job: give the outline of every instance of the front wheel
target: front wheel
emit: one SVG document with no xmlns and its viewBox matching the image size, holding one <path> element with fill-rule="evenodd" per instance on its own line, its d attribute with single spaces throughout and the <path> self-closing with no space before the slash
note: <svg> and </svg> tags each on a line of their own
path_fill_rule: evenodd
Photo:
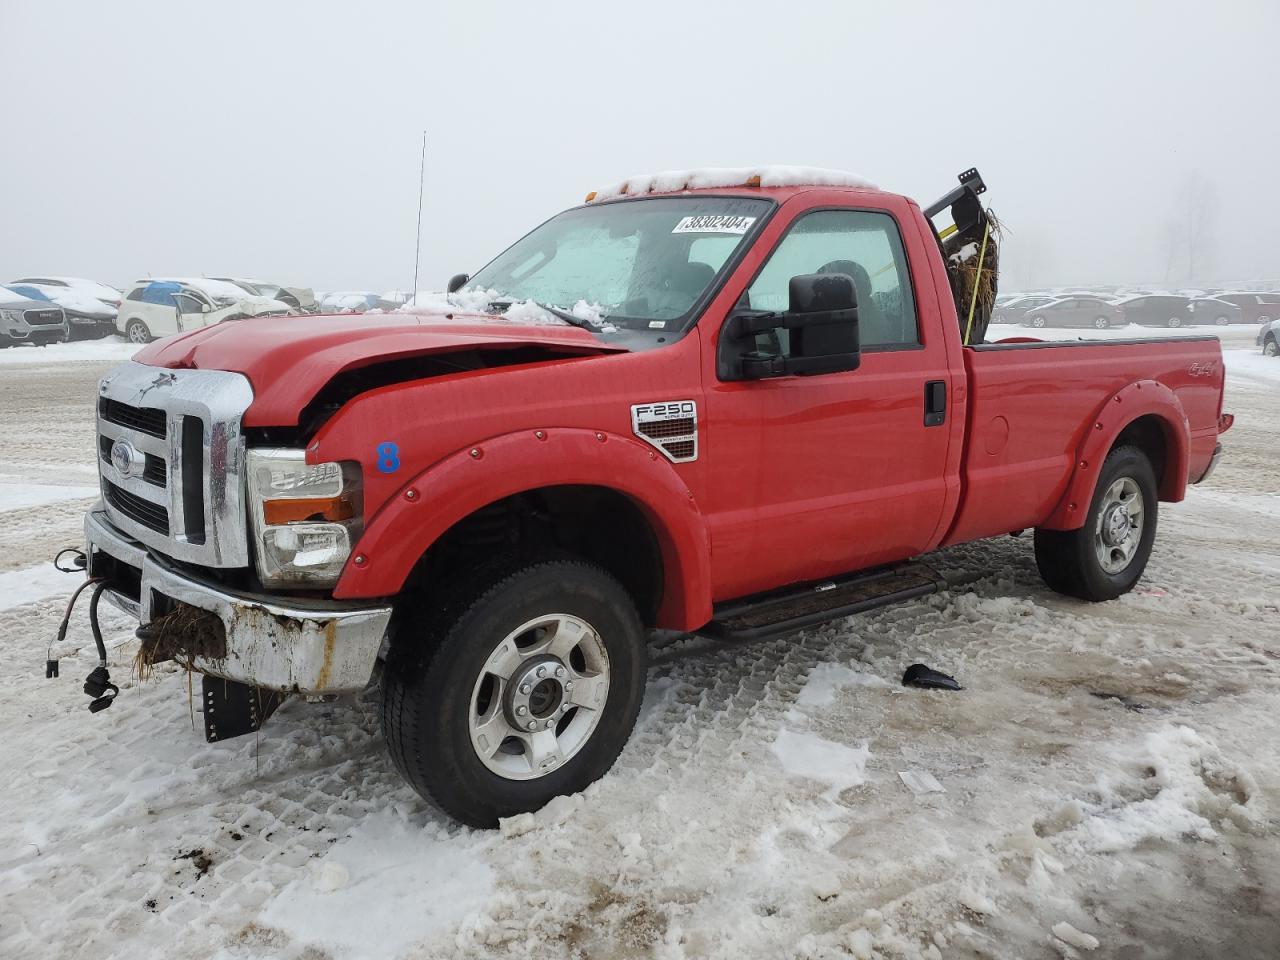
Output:
<svg viewBox="0 0 1280 960">
<path fill-rule="evenodd" d="M 1280 345 L 1274 337 L 1268 337 L 1263 346 L 1263 354 L 1268 357 L 1275 357 L 1280 356 Z"/>
<path fill-rule="evenodd" d="M 1054 591 L 1089 601 L 1109 601 L 1131 590 L 1143 573 L 1151 552 L 1157 525 L 1157 488 L 1154 470 L 1147 455 L 1137 447 L 1124 445 L 1113 449 L 1104 462 L 1085 523 L 1080 529 L 1065 531 L 1037 529 L 1034 536 L 1035 558 L 1043 580 Z"/>
<path fill-rule="evenodd" d="M 382 726 L 394 763 L 417 792 L 456 819 L 476 827 L 493 827 L 500 818 L 540 808 L 555 796 L 578 792 L 610 770 L 630 735 L 643 697 L 647 656 L 645 632 L 630 596 L 608 572 L 583 560 L 559 559 L 509 564 L 461 589 L 447 610 L 413 612 L 397 626 L 384 674 Z"/>
<path fill-rule="evenodd" d="M 1110 322 L 1108 318 L 1104 316 L 1095 317 L 1094 324 L 1095 329 L 1106 329 L 1110 327 Z"/>
<path fill-rule="evenodd" d="M 140 320 L 134 319 L 128 322 L 126 329 L 126 335 L 128 340 L 136 344 L 146 344 L 152 339 L 151 334 L 145 323 Z"/>
<path fill-rule="evenodd" d="M 1037 316 L 1032 318 L 1030 322 L 1032 327 L 1037 328 L 1042 328 L 1046 326 L 1046 319 L 1042 316 Z"/>
<path fill-rule="evenodd" d="M 1182 318 L 1176 316 L 1168 318 L 1167 326 L 1171 328 L 1177 328 L 1182 326 Z"/>
<path fill-rule="evenodd" d="M 1220 316 L 1215 319 L 1215 324 L 1219 326 L 1224 326 L 1228 325 L 1230 321 L 1228 317 L 1224 316 Z"/>
</svg>

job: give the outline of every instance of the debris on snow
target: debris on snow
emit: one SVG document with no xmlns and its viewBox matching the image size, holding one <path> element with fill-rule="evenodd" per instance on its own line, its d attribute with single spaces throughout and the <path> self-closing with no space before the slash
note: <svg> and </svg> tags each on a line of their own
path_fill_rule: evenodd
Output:
<svg viewBox="0 0 1280 960">
<path fill-rule="evenodd" d="M 906 787 L 916 796 L 932 793 L 946 792 L 941 784 L 930 772 L 921 770 L 898 771 L 898 776 Z"/>
</svg>

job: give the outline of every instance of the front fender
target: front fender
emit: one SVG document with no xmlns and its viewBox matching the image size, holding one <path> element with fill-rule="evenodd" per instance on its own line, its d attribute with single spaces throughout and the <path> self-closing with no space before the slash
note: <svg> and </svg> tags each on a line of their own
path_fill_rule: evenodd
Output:
<svg viewBox="0 0 1280 960">
<path fill-rule="evenodd" d="M 710 543 L 706 524 L 693 495 L 671 464 L 650 447 L 623 435 L 574 428 L 551 428 L 500 435 L 457 452 L 414 476 L 370 518 L 334 590 L 336 599 L 357 599 L 397 595 L 422 554 L 456 523 L 484 506 L 513 495 L 546 486 L 590 485 L 610 488 L 629 497 L 644 512 L 657 538 L 664 566 L 664 588 L 657 626 L 672 629 L 694 629 L 711 619 Z"/>
<path fill-rule="evenodd" d="M 1066 491 L 1048 520 L 1041 524 L 1044 528 L 1059 530 L 1076 529 L 1084 525 L 1104 460 L 1123 431 L 1140 417 L 1155 415 L 1159 420 L 1165 439 L 1165 466 L 1158 497 L 1163 501 L 1178 502 L 1185 498 L 1189 467 L 1190 427 L 1186 412 L 1173 390 L 1156 380 L 1142 380 L 1130 384 L 1111 396 L 1095 413 L 1086 437 L 1077 450 L 1072 472 Z"/>
</svg>

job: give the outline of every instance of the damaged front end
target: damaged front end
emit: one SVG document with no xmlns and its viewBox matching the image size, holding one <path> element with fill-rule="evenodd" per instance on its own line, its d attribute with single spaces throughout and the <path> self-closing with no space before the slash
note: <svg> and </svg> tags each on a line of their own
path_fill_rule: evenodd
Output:
<svg viewBox="0 0 1280 960">
<path fill-rule="evenodd" d="M 108 578 L 107 600 L 139 618 L 141 647 L 138 664 L 141 671 L 158 662 L 173 661 L 204 675 L 205 732 L 211 741 L 254 731 L 289 694 L 317 697 L 362 690 L 370 680 L 392 607 L 302 598 L 287 598 L 241 592 L 198 577 L 154 554 L 116 528 L 102 511 L 88 513 L 85 524 L 89 576 Z"/>
</svg>

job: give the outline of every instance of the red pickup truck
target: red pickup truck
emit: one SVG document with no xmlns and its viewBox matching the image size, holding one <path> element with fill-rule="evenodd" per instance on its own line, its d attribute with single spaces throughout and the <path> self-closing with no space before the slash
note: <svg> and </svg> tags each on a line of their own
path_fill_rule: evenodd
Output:
<svg viewBox="0 0 1280 960">
<path fill-rule="evenodd" d="M 365 688 L 382 661 L 383 728 L 394 762 L 417 790 L 458 819 L 481 826 L 582 788 L 607 771 L 629 738 L 645 689 L 647 632 L 654 628 L 745 638 L 776 635 L 946 586 L 926 558 L 937 547 L 1034 528 L 1035 559 L 1050 588 L 1089 601 L 1111 600 L 1134 587 L 1153 549 L 1158 501 L 1177 502 L 1212 470 L 1224 431 L 1222 354 L 1216 338 L 1048 343 L 1025 339 L 965 346 L 939 233 L 913 200 L 828 174 L 740 177 L 641 178 L 549 219 L 431 306 L 380 315 L 250 319 L 194 331 L 153 344 L 101 381 L 97 420 L 102 498 L 86 519 L 90 576 L 107 579 L 112 600 L 138 616 L 145 657 L 174 658 L 203 674 L 206 732 L 211 741 L 255 729 L 285 695 L 320 697 Z"/>
</svg>

